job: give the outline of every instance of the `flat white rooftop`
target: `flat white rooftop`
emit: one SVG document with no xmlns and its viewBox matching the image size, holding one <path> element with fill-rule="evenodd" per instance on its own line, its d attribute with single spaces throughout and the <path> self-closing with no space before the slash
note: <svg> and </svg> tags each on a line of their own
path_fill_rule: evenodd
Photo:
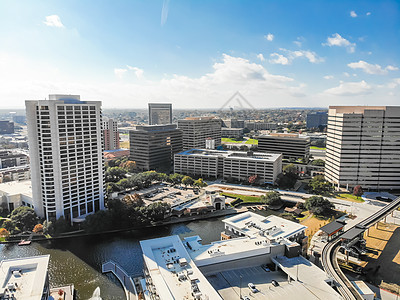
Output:
<svg viewBox="0 0 400 300">
<path fill-rule="evenodd" d="M 288 238 L 305 230 L 307 227 L 303 225 L 272 215 L 265 217 L 252 212 L 246 212 L 231 217 L 226 219 L 222 220 L 225 224 L 230 226 L 242 232 L 247 236 L 262 236 L 266 237 L 271 240 L 271 239 L 278 240 Z"/>
<path fill-rule="evenodd" d="M 193 299 L 192 292 L 203 299 L 213 299 L 217 300 L 222 299 L 197 267 L 186 250 L 178 235 L 142 241 L 140 242 L 143 254 L 144 260 L 160 299 Z"/>
<path fill-rule="evenodd" d="M 219 157 L 228 158 L 226 159 L 233 158 L 239 160 L 264 161 L 273 162 L 279 159 L 283 155 L 276 153 L 269 153 L 245 151 L 235 151 L 223 150 L 201 149 L 190 149 L 179 153 L 175 155 L 198 156 L 216 157 L 215 158 Z"/>
<path fill-rule="evenodd" d="M 216 241 L 209 244 L 202 245 L 200 236 L 192 236 L 184 239 L 184 244 L 188 252 L 191 257 L 199 267 L 234 260 L 238 260 L 249 257 L 265 254 L 269 254 L 271 251 L 271 247 L 278 246 L 278 243 L 266 243 L 265 238 L 257 237 L 245 237 L 219 241 Z"/>
<path fill-rule="evenodd" d="M 46 282 L 48 266 L 50 255 L 42 255 L 44 256 L 39 256 L 24 258 L 10 259 L 1 261 L 0 266 L 1 271 L 0 274 L 0 293 L 9 295 L 13 294 L 15 300 L 40 300 L 42 297 L 44 287 Z"/>
<path fill-rule="evenodd" d="M 14 195 L 23 194 L 27 196 L 32 197 L 32 189 L 31 182 L 30 180 L 26 180 L 24 181 L 14 181 L 0 184 L 0 192 L 2 192 L 2 194 L 6 194 L 10 196 Z"/>
</svg>

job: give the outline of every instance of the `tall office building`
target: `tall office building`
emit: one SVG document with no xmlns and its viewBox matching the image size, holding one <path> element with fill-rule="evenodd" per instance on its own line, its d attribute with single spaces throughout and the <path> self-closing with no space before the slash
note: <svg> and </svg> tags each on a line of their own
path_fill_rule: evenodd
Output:
<svg viewBox="0 0 400 300">
<path fill-rule="evenodd" d="M 285 159 L 292 159 L 304 158 L 309 156 L 310 146 L 310 138 L 306 136 L 295 134 L 273 133 L 269 135 L 261 136 L 258 139 L 258 151 L 270 153 L 282 153 Z"/>
<path fill-rule="evenodd" d="M 171 124 L 172 122 L 172 104 L 168 103 L 150 103 L 148 104 L 149 112 L 149 125 L 156 125 Z"/>
<path fill-rule="evenodd" d="M 364 188 L 383 190 L 388 189 L 400 189 L 400 106 L 329 106 L 325 171 L 325 178 L 336 185 L 353 187 L 356 185 L 360 185 Z"/>
<path fill-rule="evenodd" d="M 326 112 L 312 112 L 308 114 L 307 115 L 307 119 L 306 124 L 307 128 L 317 128 L 320 126 L 325 126 L 326 128 L 328 117 L 328 113 Z"/>
<path fill-rule="evenodd" d="M 215 147 L 221 146 L 221 120 L 213 117 L 191 117 L 182 120 L 178 120 L 178 128 L 182 130 L 183 134 L 183 149 L 185 150 L 197 148 L 198 149 L 202 149 L 206 147 L 206 140 L 210 140 L 210 139 L 215 141 Z"/>
<path fill-rule="evenodd" d="M 104 180 L 103 161 L 101 101 L 81 101 L 79 95 L 50 95 L 48 100 L 29 100 L 25 102 L 28 128 L 28 137 L 32 179 L 32 190 L 36 213 L 40 216 L 52 221 L 62 216 L 71 221 L 80 221 L 87 215 L 104 208 Z"/>
<path fill-rule="evenodd" d="M 118 127 L 118 123 L 112 119 L 111 118 L 103 117 L 103 123 L 102 121 L 103 127 L 103 136 L 104 150 L 115 150 L 120 148 L 119 134 Z"/>
<path fill-rule="evenodd" d="M 174 155 L 182 150 L 182 131 L 176 128 L 176 124 L 170 124 L 168 125 L 158 125 L 136 126 L 136 130 L 129 131 L 130 145 L 130 159 L 136 163 L 136 167 L 140 170 L 168 170 L 172 164 Z"/>
</svg>

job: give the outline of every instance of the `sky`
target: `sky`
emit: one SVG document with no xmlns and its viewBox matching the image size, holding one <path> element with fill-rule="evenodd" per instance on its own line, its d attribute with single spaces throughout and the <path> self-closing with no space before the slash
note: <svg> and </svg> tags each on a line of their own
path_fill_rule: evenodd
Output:
<svg viewBox="0 0 400 300">
<path fill-rule="evenodd" d="M 176 108 L 220 108 L 238 91 L 256 108 L 295 107 L 327 107 L 331 105 L 400 105 L 400 1 L 370 0 L 329 1 L 267 0 L 260 1 L 220 0 L 155 0 L 147 1 L 125 0 L 66 0 L 60 1 L 0 0 L 0 108 L 23 108 L 25 100 L 45 99 L 50 94 L 80 94 L 82 100 L 101 100 L 104 108 L 146 108 L 148 102 L 169 102 Z M 232 107 L 249 106 L 235 97 L 226 105 Z"/>
</svg>

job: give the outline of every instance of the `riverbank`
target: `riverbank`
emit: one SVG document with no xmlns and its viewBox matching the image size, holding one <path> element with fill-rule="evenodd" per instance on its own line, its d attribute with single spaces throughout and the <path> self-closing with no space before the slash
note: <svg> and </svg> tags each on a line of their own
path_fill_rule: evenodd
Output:
<svg viewBox="0 0 400 300">
<path fill-rule="evenodd" d="M 154 228 L 162 226 L 172 225 L 176 224 L 192 222 L 194 221 L 212 219 L 230 215 L 236 214 L 247 211 L 247 207 L 241 207 L 240 209 L 234 208 L 229 207 L 229 208 L 212 212 L 202 215 L 186 216 L 174 218 L 167 221 L 163 221 L 155 222 L 149 225 L 139 226 L 122 229 L 113 230 L 101 232 L 91 233 L 86 233 L 82 230 L 71 232 L 64 233 L 60 236 L 54 237 L 42 237 L 44 238 L 37 237 L 33 238 L 32 242 L 48 241 L 66 239 L 78 237 L 84 237 L 105 235 L 144 229 Z M 0 244 L 17 244 L 23 239 L 27 239 L 30 235 L 24 236 L 18 236 L 14 236 L 15 240 L 9 241 L 1 241 Z"/>
</svg>

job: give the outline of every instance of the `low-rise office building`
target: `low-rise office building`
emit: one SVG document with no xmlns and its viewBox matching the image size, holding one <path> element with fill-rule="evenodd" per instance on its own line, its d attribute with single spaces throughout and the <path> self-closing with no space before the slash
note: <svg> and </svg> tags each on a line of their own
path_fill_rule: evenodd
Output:
<svg viewBox="0 0 400 300">
<path fill-rule="evenodd" d="M 0 282 L 1 286 L 0 295 L 0 299 L 12 299 L 35 300 L 45 300 L 49 299 L 50 293 L 48 273 L 48 267 L 50 255 L 28 257 L 2 260 L 0 264 L 0 268 L 2 271 L 0 274 Z"/>
<path fill-rule="evenodd" d="M 273 133 L 272 134 L 258 137 L 258 150 L 262 152 L 273 153 L 282 153 L 284 159 L 293 159 L 304 158 L 309 156 L 310 148 L 310 138 L 306 136 L 295 134 Z"/>
<path fill-rule="evenodd" d="M 266 122 L 258 121 L 245 121 L 245 128 L 256 131 L 263 130 L 272 130 L 277 128 L 277 124 L 275 123 Z"/>
<path fill-rule="evenodd" d="M 242 138 L 243 134 L 243 128 L 223 128 L 225 127 L 221 128 L 221 137 L 224 138 L 234 138 L 238 139 Z"/>
<path fill-rule="evenodd" d="M 177 173 L 217 178 L 222 177 L 226 179 L 231 178 L 242 181 L 248 180 L 249 176 L 257 175 L 258 179 L 263 182 L 274 183 L 278 175 L 282 170 L 282 154 L 261 153 L 257 152 L 231 151 L 203 149 L 192 149 L 181 152 L 175 155 L 174 160 L 174 171 Z"/>
<path fill-rule="evenodd" d="M 13 181 L 20 181 L 27 180 L 31 179 L 31 175 L 30 166 L 28 165 L 24 165 L 22 166 L 13 167 L 2 169 L 0 169 L 0 183 L 8 182 Z"/>
<path fill-rule="evenodd" d="M 170 168 L 174 158 L 174 154 L 182 151 L 182 131 L 176 128 L 176 124 L 170 124 L 168 125 L 152 125 L 136 126 L 136 130 L 129 131 L 130 147 L 130 159 L 135 162 L 138 169 L 143 171 L 154 170 L 168 169 Z"/>
<path fill-rule="evenodd" d="M 23 181 L 16 181 L 4 183 L 0 183 L 0 203 L 7 206 L 8 210 L 11 212 L 16 208 L 21 206 L 25 206 L 30 207 L 35 209 L 32 194 L 32 186 L 30 180 Z"/>
<path fill-rule="evenodd" d="M 0 169 L 18 166 L 24 165 L 28 165 L 29 163 L 29 157 L 27 154 L 20 152 L 17 150 L 0 150 Z"/>
<path fill-rule="evenodd" d="M 255 299 L 276 299 L 277 291 L 271 283 L 271 278 L 279 282 L 279 295 L 283 292 L 286 298 L 309 299 L 340 299 L 340 295 L 331 287 L 332 280 L 320 269 L 299 255 L 300 246 L 295 240 L 303 241 L 304 237 L 305 226 L 274 216 L 264 217 L 251 213 L 243 213 L 233 217 L 226 219 L 225 223 L 231 230 L 235 228 L 241 236 L 230 239 L 213 242 L 209 244 L 203 244 L 200 236 L 187 237 L 182 241 L 177 235 L 153 239 L 140 242 L 143 254 L 145 279 L 141 279 L 141 285 L 146 299 L 235 299 L 240 293 L 243 297 L 250 294 Z M 247 289 L 251 282 L 257 284 L 254 290 Z M 266 263 L 274 267 L 266 273 L 265 268 Z"/>
</svg>

